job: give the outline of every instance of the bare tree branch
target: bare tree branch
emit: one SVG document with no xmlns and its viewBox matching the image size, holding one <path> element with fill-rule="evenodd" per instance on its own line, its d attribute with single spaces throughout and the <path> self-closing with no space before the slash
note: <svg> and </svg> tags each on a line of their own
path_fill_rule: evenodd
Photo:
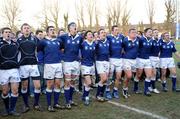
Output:
<svg viewBox="0 0 180 119">
<path fill-rule="evenodd" d="M 95 9 L 96 0 L 86 0 L 87 6 L 87 12 L 89 16 L 89 29 L 92 29 L 93 17 Z"/>
<path fill-rule="evenodd" d="M 108 6 L 107 11 L 108 9 L 107 15 L 107 17 L 108 27 L 110 31 L 111 26 L 116 24 L 116 25 L 120 25 L 120 19 L 122 7 L 121 8 L 122 1 L 120 0 L 109 0 L 108 2 Z"/>
<path fill-rule="evenodd" d="M 75 1 L 75 6 L 77 17 L 78 24 L 78 28 L 81 28 L 81 25 L 80 25 L 82 22 L 82 27 L 84 30 L 85 26 L 84 13 L 84 7 L 83 3 L 84 5 L 84 0 L 80 0 L 80 2 Z M 80 24 L 80 22 L 81 22 L 81 23 Z"/>
<path fill-rule="evenodd" d="M 154 0 L 148 0 L 147 5 L 149 6 L 146 7 L 147 9 L 146 8 L 148 17 L 150 23 L 150 27 L 153 27 L 153 22 L 155 13 L 155 9 L 154 5 L 155 7 Z"/>
<path fill-rule="evenodd" d="M 128 27 L 129 23 L 129 22 L 131 10 L 129 10 L 127 6 L 128 2 L 129 1 L 125 1 L 124 5 L 123 3 L 123 9 L 122 7 L 123 11 L 123 14 L 121 19 L 122 25 L 121 23 L 122 27 L 122 32 L 125 34 L 128 30 L 129 25 Z"/>
<path fill-rule="evenodd" d="M 69 14 L 67 13 L 65 14 L 64 15 L 64 30 L 67 31 L 68 22 L 69 16 Z"/>
<path fill-rule="evenodd" d="M 12 30 L 13 31 L 17 31 L 18 29 L 17 23 L 19 19 L 18 19 L 20 16 L 21 12 L 19 4 L 19 0 L 4 0 L 4 7 L 2 9 L 2 15 L 5 20 L 3 21 L 6 21 L 7 26 L 9 26 Z"/>
<path fill-rule="evenodd" d="M 172 33 L 172 23 L 176 22 L 175 21 L 175 15 L 176 9 L 175 8 L 175 4 L 174 0 L 165 0 L 165 5 L 164 3 L 166 10 L 166 19 L 164 25 L 165 25 L 165 29 L 168 31 L 171 31 Z"/>
</svg>

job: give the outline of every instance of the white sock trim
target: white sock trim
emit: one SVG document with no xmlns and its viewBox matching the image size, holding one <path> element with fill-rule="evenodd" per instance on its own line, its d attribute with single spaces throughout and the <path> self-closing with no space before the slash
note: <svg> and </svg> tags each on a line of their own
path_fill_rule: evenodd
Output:
<svg viewBox="0 0 180 119">
<path fill-rule="evenodd" d="M 59 93 L 60 93 L 60 89 L 56 88 L 54 88 L 54 92 Z"/>
<path fill-rule="evenodd" d="M 8 93 L 5 97 L 2 93 L 1 96 L 4 100 L 5 99 L 9 97 L 9 95 Z"/>
<path fill-rule="evenodd" d="M 34 93 L 40 93 L 42 91 L 39 89 L 34 89 Z"/>
<path fill-rule="evenodd" d="M 18 97 L 19 95 L 20 94 L 15 95 L 12 93 L 11 92 L 11 97 Z"/>
<path fill-rule="evenodd" d="M 90 89 L 90 87 L 85 86 L 85 91 L 89 91 Z"/>
<path fill-rule="evenodd" d="M 50 89 L 46 88 L 46 92 L 52 93 L 52 89 Z"/>
<path fill-rule="evenodd" d="M 146 78 L 145 80 L 146 82 L 150 82 L 152 81 L 148 78 Z"/>
<path fill-rule="evenodd" d="M 21 93 L 25 94 L 26 92 L 27 94 L 27 89 L 23 90 L 25 89 L 21 89 Z"/>
</svg>

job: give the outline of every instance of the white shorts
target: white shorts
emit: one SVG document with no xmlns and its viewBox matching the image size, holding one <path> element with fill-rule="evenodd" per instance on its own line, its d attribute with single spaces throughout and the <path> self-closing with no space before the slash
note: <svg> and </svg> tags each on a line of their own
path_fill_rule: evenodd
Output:
<svg viewBox="0 0 180 119">
<path fill-rule="evenodd" d="M 20 82 L 19 70 L 15 68 L 14 69 L 0 70 L 0 85 L 4 85 L 10 83 L 8 82 L 13 83 Z"/>
<path fill-rule="evenodd" d="M 22 78 L 35 77 L 39 77 L 40 75 L 38 68 L 38 65 L 22 65 L 24 66 L 20 66 L 19 71 L 21 79 Z"/>
<path fill-rule="evenodd" d="M 97 71 L 98 74 L 107 73 L 109 74 L 110 67 L 110 63 L 107 61 L 96 61 L 96 65 Z"/>
<path fill-rule="evenodd" d="M 152 67 L 150 59 L 146 59 L 138 58 L 136 60 L 136 64 L 137 68 L 141 69 L 148 68 L 152 68 Z"/>
<path fill-rule="evenodd" d="M 123 59 L 123 70 L 130 70 L 134 72 L 136 72 L 136 67 L 137 69 L 136 63 L 137 65 L 136 60 L 137 59 Z"/>
<path fill-rule="evenodd" d="M 151 56 L 150 59 L 151 63 L 153 68 L 160 68 L 160 61 L 159 57 L 157 57 Z"/>
<path fill-rule="evenodd" d="M 44 67 L 44 78 L 47 79 L 48 79 L 63 78 L 62 65 L 61 63 L 58 63 L 54 64 L 45 64 Z"/>
<path fill-rule="evenodd" d="M 174 59 L 172 58 L 160 58 L 160 68 L 164 69 L 169 68 L 174 68 L 175 66 Z"/>
<path fill-rule="evenodd" d="M 119 72 L 121 72 L 123 69 L 123 60 L 122 59 L 110 58 L 110 72 L 113 73 L 114 71 Z"/>
<path fill-rule="evenodd" d="M 80 73 L 80 63 L 78 61 L 74 61 L 72 62 L 64 62 L 63 65 L 63 70 L 65 75 L 79 75 Z"/>
<path fill-rule="evenodd" d="M 93 65 L 94 66 L 89 66 L 81 65 L 81 74 L 84 75 L 95 75 L 95 66 Z"/>
</svg>

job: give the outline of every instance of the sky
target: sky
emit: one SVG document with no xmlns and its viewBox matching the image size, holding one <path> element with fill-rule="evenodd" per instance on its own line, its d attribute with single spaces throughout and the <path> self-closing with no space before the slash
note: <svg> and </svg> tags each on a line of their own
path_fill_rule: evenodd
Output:
<svg viewBox="0 0 180 119">
<path fill-rule="evenodd" d="M 36 28 L 40 27 L 40 21 L 42 21 L 36 18 L 40 18 L 41 15 L 42 17 L 43 1 L 44 0 L 20 0 L 20 7 L 22 12 L 19 19 L 19 24 L 21 24 L 25 22 L 29 23 L 31 25 Z M 147 0 L 128 0 L 128 9 L 130 9 L 131 10 L 129 23 L 130 22 L 132 24 L 137 24 L 141 21 L 143 21 L 143 23 L 149 23 L 147 13 L 146 6 L 147 8 Z M 76 21 L 77 18 L 76 11 L 74 3 L 78 1 L 79 0 L 60 0 L 60 16 L 59 23 L 61 28 L 63 24 L 63 14 L 68 12 L 69 14 L 69 22 L 72 21 Z M 154 20 L 157 24 L 158 23 L 164 22 L 165 16 L 166 12 L 165 14 L 164 0 L 154 0 L 155 6 L 154 6 L 156 10 L 155 13 Z M 100 9 L 100 25 L 102 26 L 106 24 L 107 24 L 106 19 L 107 4 L 113 0 L 96 0 L 97 2 L 98 9 Z M 1 20 L 0 21 L 0 27 L 4 26 L 5 21 L 1 18 L 3 16 L 0 16 Z M 5 0 L 0 0 L 0 9 L 3 7 L 3 1 Z M 85 15 L 85 23 L 88 24 L 88 17 L 89 16 Z M 52 0 L 48 0 L 49 4 L 53 1 Z M 0 15 L 1 13 L 1 11 L 3 10 L 0 10 Z"/>
</svg>

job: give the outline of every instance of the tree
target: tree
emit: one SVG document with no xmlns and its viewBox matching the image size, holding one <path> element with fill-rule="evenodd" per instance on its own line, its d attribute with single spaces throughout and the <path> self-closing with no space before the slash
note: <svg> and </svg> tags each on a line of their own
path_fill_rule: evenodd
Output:
<svg viewBox="0 0 180 119">
<path fill-rule="evenodd" d="M 12 31 L 16 32 L 18 29 L 18 23 L 20 16 L 21 12 L 19 4 L 19 0 L 4 0 L 4 4 L 3 6 L 5 7 L 2 7 L 2 15 L 4 19 L 4 21 L 6 21 L 7 26 L 9 26 L 12 30 Z"/>
<path fill-rule="evenodd" d="M 142 21 L 138 23 L 138 31 L 144 31 L 144 25 L 143 21 Z"/>
<path fill-rule="evenodd" d="M 67 12 L 65 15 L 64 13 L 64 30 L 67 31 L 68 21 L 69 16 Z"/>
<path fill-rule="evenodd" d="M 80 2 L 75 1 L 75 7 L 77 16 L 78 26 L 80 29 L 81 27 L 81 25 L 80 24 L 82 23 L 82 29 L 86 28 L 85 27 L 84 13 L 84 7 L 83 3 L 84 5 L 84 0 L 80 0 Z M 80 22 L 81 22 L 81 23 L 80 23 Z"/>
<path fill-rule="evenodd" d="M 176 9 L 175 8 L 175 4 L 174 0 L 165 0 L 165 5 L 164 3 L 166 10 L 166 17 L 164 25 L 165 29 L 166 30 L 170 32 L 174 31 L 173 30 L 173 24 L 175 21 L 175 15 Z"/>
<path fill-rule="evenodd" d="M 155 9 L 154 5 L 155 7 L 154 0 L 148 0 L 148 1 L 147 5 L 148 3 L 147 9 L 147 13 L 150 24 L 151 29 L 153 26 L 153 22 L 155 13 Z"/>
<path fill-rule="evenodd" d="M 107 21 L 110 22 L 110 21 L 112 22 L 107 24 L 111 24 L 116 25 L 114 24 L 119 25 L 120 25 L 120 21 L 121 9 L 121 0 L 109 0 L 108 3 L 108 7 L 107 11 L 108 9 L 107 16 Z"/>
<path fill-rule="evenodd" d="M 43 0 L 43 6 L 41 14 L 43 16 L 39 16 L 38 14 L 37 19 L 41 20 L 40 21 L 40 22 L 42 29 L 44 29 L 45 30 L 49 24 L 53 24 L 57 32 L 59 28 L 59 23 L 60 7 L 60 0 L 52 0 L 49 4 L 49 1 L 45 0 Z"/>
<path fill-rule="evenodd" d="M 128 1 L 127 0 L 123 6 L 123 14 L 121 19 L 122 25 L 122 32 L 124 33 L 128 31 L 128 26 L 129 28 L 128 24 L 129 26 L 130 12 L 132 11 L 127 9 L 127 5 Z"/>
<path fill-rule="evenodd" d="M 89 29 L 92 29 L 93 17 L 95 9 L 96 0 L 86 0 L 87 4 L 87 12 L 89 16 Z"/>
<path fill-rule="evenodd" d="M 58 21 L 59 22 L 60 8 L 59 3 L 60 5 L 60 0 L 53 0 L 52 5 L 51 3 L 50 9 L 51 19 L 48 20 L 51 22 L 53 22 L 55 27 L 56 31 L 58 31 L 59 27 Z"/>
<path fill-rule="evenodd" d="M 95 3 L 95 22 L 96 32 L 99 28 L 99 11 L 97 5 Z"/>
<path fill-rule="evenodd" d="M 40 20 L 42 29 L 44 29 L 44 30 L 48 27 L 49 23 L 49 19 L 50 19 L 48 16 L 48 9 L 50 8 L 47 7 L 46 0 L 44 0 L 43 3 L 42 16 L 43 14 L 42 18 L 43 16 L 43 21 L 41 22 Z"/>
</svg>

